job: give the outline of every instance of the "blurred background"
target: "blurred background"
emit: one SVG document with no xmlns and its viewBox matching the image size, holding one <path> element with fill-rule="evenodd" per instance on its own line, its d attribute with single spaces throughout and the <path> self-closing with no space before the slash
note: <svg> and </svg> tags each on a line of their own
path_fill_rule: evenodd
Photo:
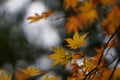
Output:
<svg viewBox="0 0 120 80">
<path fill-rule="evenodd" d="M 49 60 L 47 56 L 52 53 L 52 47 L 54 46 L 58 47 L 62 44 L 67 33 L 66 34 L 66 29 L 64 26 L 65 21 L 64 14 L 61 10 L 60 12 L 61 4 L 60 0 L 51 0 L 53 1 L 47 0 L 0 0 L 0 68 L 4 68 L 10 72 L 14 72 L 17 68 L 25 68 L 32 65 L 36 66 L 41 69 L 44 70 L 50 71 L 50 73 L 59 75 L 63 73 L 65 74 L 64 69 L 58 66 L 54 68 L 52 67 L 51 66 L 52 61 L 50 59 Z M 36 13 L 41 14 L 50 9 L 51 9 L 56 12 L 47 19 L 43 19 L 37 22 L 30 24 L 28 20 L 26 19 L 30 16 L 32 16 Z M 58 68 L 60 68 L 61 72 L 57 71 Z M 55 19 L 59 17 L 61 18 L 57 19 Z"/>
<path fill-rule="evenodd" d="M 25 68 L 31 65 L 32 65 L 36 66 L 42 70 L 49 71 L 50 74 L 53 75 L 57 75 L 61 77 L 61 80 L 66 80 L 67 76 L 68 74 L 69 76 L 69 69 L 68 71 L 63 68 L 63 66 L 59 66 L 53 67 L 51 66 L 52 62 L 47 56 L 52 53 L 53 53 L 52 48 L 53 46 L 60 47 L 62 44 L 63 46 L 67 43 L 63 40 L 67 37 L 73 36 L 67 34 L 67 30 L 65 26 L 66 18 L 65 16 L 68 15 L 69 11 L 65 13 L 63 10 L 62 0 L 0 0 L 0 68 L 4 68 L 9 71 L 12 72 L 13 72 L 18 68 Z M 93 27 L 89 29 L 89 32 L 93 32 L 88 35 L 90 37 L 89 41 L 91 42 L 85 46 L 84 52 L 90 56 L 95 54 L 95 52 L 94 48 L 97 47 L 98 47 L 105 42 L 107 38 L 103 35 L 105 33 L 100 29 L 99 25 L 97 26 L 92 25 Z M 50 9 L 54 11 L 55 11 L 51 16 L 46 19 L 43 19 L 31 24 L 29 22 L 27 19 L 29 16 L 33 16 L 36 13 L 40 14 Z M 40 78 L 30 79 L 33 80 L 41 80 L 41 76 Z M 114 53 L 116 53 L 113 48 Z M 87 29 L 86 33 L 88 31 Z"/>
</svg>

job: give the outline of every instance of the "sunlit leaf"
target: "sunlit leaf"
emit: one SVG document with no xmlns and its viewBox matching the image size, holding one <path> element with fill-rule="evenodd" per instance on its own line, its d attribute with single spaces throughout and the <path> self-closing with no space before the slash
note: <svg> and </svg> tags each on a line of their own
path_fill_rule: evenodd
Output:
<svg viewBox="0 0 120 80">
<path fill-rule="evenodd" d="M 18 72 L 16 72 L 15 76 L 16 74 L 16 80 L 24 80 L 32 76 L 36 76 L 41 74 L 42 73 L 38 68 L 32 67 L 31 66 L 26 69 L 20 69 L 20 71 Z"/>
<path fill-rule="evenodd" d="M 5 70 L 3 68 L 0 76 L 0 80 L 12 80 L 12 76 L 7 74 Z"/>
<path fill-rule="evenodd" d="M 59 63 L 62 65 L 68 66 L 67 65 L 71 60 L 72 55 L 71 54 L 70 52 L 66 52 L 63 48 L 62 46 L 60 49 L 55 47 L 53 47 L 54 53 L 50 55 L 49 54 L 49 58 L 53 59 L 54 61 L 52 65 L 54 66 Z"/>
<path fill-rule="evenodd" d="M 69 38 L 65 39 L 68 43 L 68 45 L 66 45 L 72 49 L 75 49 L 81 47 L 85 45 L 86 41 L 85 39 L 88 33 L 84 34 L 81 36 L 80 37 L 77 31 L 73 36 L 73 39 Z"/>
<path fill-rule="evenodd" d="M 86 19 L 86 23 L 87 22 L 93 23 L 95 21 L 93 20 L 98 20 L 98 15 L 96 9 L 93 7 L 95 7 L 92 3 L 92 1 L 87 2 L 86 0 L 84 3 L 83 1 L 83 5 L 79 7 L 79 10 L 82 12 L 80 14 Z"/>
<path fill-rule="evenodd" d="M 26 19 L 30 20 L 30 23 L 36 22 L 40 20 L 41 19 L 49 17 L 52 13 L 52 11 L 50 10 L 46 11 L 48 12 L 44 12 L 40 15 L 37 13 L 36 12 L 34 16 L 30 16 Z"/>
</svg>

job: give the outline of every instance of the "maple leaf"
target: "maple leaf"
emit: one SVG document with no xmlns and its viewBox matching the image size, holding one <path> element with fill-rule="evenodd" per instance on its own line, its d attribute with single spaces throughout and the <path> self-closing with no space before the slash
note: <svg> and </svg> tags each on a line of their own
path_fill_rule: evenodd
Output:
<svg viewBox="0 0 120 80">
<path fill-rule="evenodd" d="M 78 73 L 79 66 L 77 62 L 75 60 L 74 63 L 71 64 L 72 70 L 71 71 L 73 74 L 73 76 L 76 76 Z"/>
<path fill-rule="evenodd" d="M 2 70 L 2 74 L 1 72 L 0 80 L 12 80 L 12 76 L 11 75 L 7 75 L 6 71 L 3 69 Z"/>
<path fill-rule="evenodd" d="M 97 66 L 97 61 L 96 60 L 92 58 L 88 58 L 85 56 L 84 58 L 83 65 L 80 66 L 84 74 L 87 74 L 85 73 L 89 72 Z"/>
<path fill-rule="evenodd" d="M 55 76 L 56 77 L 49 77 L 49 75 L 46 75 L 44 79 L 42 80 L 59 80 L 59 78 Z"/>
<path fill-rule="evenodd" d="M 59 63 L 62 65 L 68 66 L 67 65 L 71 60 L 72 55 L 71 54 L 70 52 L 66 52 L 63 48 L 62 46 L 60 49 L 55 47 L 53 47 L 54 53 L 50 55 L 49 54 L 49 58 L 53 59 L 54 61 L 52 65 L 54 66 Z"/>
<path fill-rule="evenodd" d="M 114 33 L 120 24 L 120 10 L 119 6 L 114 6 L 110 12 L 107 16 L 107 18 L 103 20 L 102 26 L 101 26 L 106 33 L 106 34 L 111 35 Z"/>
<path fill-rule="evenodd" d="M 81 22 L 76 16 L 70 16 L 67 20 L 67 22 L 66 26 L 69 34 L 70 33 L 73 31 L 75 32 L 79 30 L 77 29 L 82 29 Z"/>
<path fill-rule="evenodd" d="M 42 73 L 38 68 L 32 67 L 31 66 L 26 69 L 20 69 L 20 72 L 16 72 L 16 80 L 24 80 L 32 76 L 34 76 L 38 75 Z"/>
<path fill-rule="evenodd" d="M 88 33 L 84 34 L 83 35 L 79 37 L 79 36 L 78 32 L 75 32 L 74 36 L 73 34 L 73 39 L 69 38 L 65 39 L 68 43 L 70 45 L 66 45 L 72 49 L 75 49 L 83 46 L 84 44 L 85 46 L 86 40 L 85 39 Z"/>
<path fill-rule="evenodd" d="M 80 13 L 82 17 L 83 16 L 86 20 L 86 22 L 94 23 L 92 22 L 96 19 L 98 19 L 98 17 L 96 9 L 93 8 L 95 7 L 92 3 L 92 1 L 88 2 L 87 1 L 83 2 L 83 5 L 79 7 L 79 10 L 82 12 Z"/>
<path fill-rule="evenodd" d="M 72 59 L 76 59 L 80 58 L 83 54 L 81 50 L 80 52 L 76 52 L 72 57 Z"/>
<path fill-rule="evenodd" d="M 52 11 L 50 10 L 46 11 L 48 12 L 44 12 L 40 15 L 37 13 L 34 14 L 36 15 L 28 17 L 27 19 L 30 20 L 30 23 L 36 22 L 43 18 L 45 18 L 49 17 L 52 13 Z"/>
<path fill-rule="evenodd" d="M 64 0 L 65 8 L 65 9 L 69 9 L 67 8 L 72 7 L 76 12 L 76 7 L 78 2 L 80 1 L 78 0 Z"/>
</svg>

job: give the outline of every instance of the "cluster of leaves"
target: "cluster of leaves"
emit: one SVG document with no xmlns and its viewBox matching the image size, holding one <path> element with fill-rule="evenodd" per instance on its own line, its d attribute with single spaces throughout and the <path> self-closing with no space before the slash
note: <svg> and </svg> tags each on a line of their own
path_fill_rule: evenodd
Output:
<svg viewBox="0 0 120 80">
<path fill-rule="evenodd" d="M 68 38 L 64 40 L 68 43 L 67 47 L 69 47 L 70 48 L 66 49 L 63 47 L 59 48 L 53 47 L 53 49 L 54 53 L 50 55 L 49 56 L 50 59 L 53 59 L 53 66 L 57 65 L 58 64 L 63 65 L 67 68 L 68 64 L 71 68 L 71 71 L 70 69 L 71 74 L 72 75 L 68 76 L 68 80 L 116 80 L 120 79 L 120 68 L 117 67 L 120 61 L 120 57 L 118 55 L 115 60 L 117 61 L 114 67 L 115 68 L 108 68 L 109 64 L 106 64 L 106 55 L 108 55 L 108 53 L 107 52 L 105 56 L 104 53 L 105 49 L 113 47 L 118 43 L 116 35 L 120 30 L 120 7 L 116 0 L 82 0 L 84 1 L 76 0 L 63 0 L 64 7 L 64 11 L 70 10 L 71 8 L 73 12 L 74 10 L 74 14 L 69 15 L 67 18 L 66 27 L 68 31 L 68 33 L 70 33 L 74 32 L 73 39 L 69 38 Z M 96 26 L 100 27 L 105 33 L 106 36 L 110 36 L 109 40 L 103 45 L 99 48 L 96 49 L 96 55 L 90 57 L 86 56 L 80 48 L 84 46 L 90 40 L 87 40 L 87 35 L 89 35 L 89 32 L 85 33 L 86 34 L 79 35 L 79 31 L 83 32 L 87 29 L 91 27 L 92 23 L 93 24 L 97 22 L 98 23 Z M 42 72 L 38 69 L 33 67 L 29 67 L 26 69 L 21 69 L 17 72 L 15 73 L 16 79 L 17 80 L 24 80 L 31 77 L 32 76 L 34 76 L 42 74 Z M 43 13 L 40 15 L 37 13 L 35 13 L 35 16 L 32 16 L 28 17 L 28 21 L 29 19 L 31 24 L 32 23 L 35 22 L 41 19 L 49 17 L 53 12 L 51 10 L 47 10 L 49 11 Z M 2 70 L 2 74 L 1 75 L 0 80 L 11 80 L 12 77 L 5 72 L 5 70 Z M 59 80 L 59 78 L 55 76 L 56 77 L 49 77 L 47 74 L 46 77 L 42 80 Z M 80 63 L 78 60 L 78 59 L 82 60 Z"/>
<path fill-rule="evenodd" d="M 15 74 L 15 80 L 25 80 L 30 78 L 34 76 L 38 76 L 44 73 L 43 71 L 42 71 L 38 68 L 31 66 L 25 69 L 19 69 Z M 10 74 L 8 75 L 6 71 L 3 69 L 1 71 L 1 75 L 0 80 L 14 80 L 12 78 L 12 74 Z M 49 76 L 47 73 L 43 79 L 44 80 L 58 80 L 58 77 L 54 76 L 56 77 L 49 77 Z"/>
</svg>

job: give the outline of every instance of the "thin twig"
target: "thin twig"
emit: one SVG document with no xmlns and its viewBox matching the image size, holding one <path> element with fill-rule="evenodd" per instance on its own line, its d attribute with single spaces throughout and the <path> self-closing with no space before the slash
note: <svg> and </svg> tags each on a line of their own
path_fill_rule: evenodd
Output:
<svg viewBox="0 0 120 80">
<path fill-rule="evenodd" d="M 103 50 L 99 60 L 98 63 L 99 66 L 100 64 L 101 63 L 104 52 L 107 47 L 109 43 L 116 34 L 117 33 L 118 33 L 120 29 L 120 25 L 109 39 L 106 44 Z"/>
<path fill-rule="evenodd" d="M 109 52 L 112 47 L 111 45 L 108 50 L 106 52 L 105 56 L 107 56 Z"/>
<path fill-rule="evenodd" d="M 91 73 L 93 73 L 96 69 L 97 71 L 97 67 L 93 68 L 95 69 L 91 69 L 93 70 L 91 71 L 87 74 L 83 80 L 86 80 L 89 75 L 91 75 Z"/>
<path fill-rule="evenodd" d="M 118 57 L 117 55 L 117 57 L 113 59 L 109 64 L 108 62 L 108 66 L 112 64 Z"/>
</svg>

